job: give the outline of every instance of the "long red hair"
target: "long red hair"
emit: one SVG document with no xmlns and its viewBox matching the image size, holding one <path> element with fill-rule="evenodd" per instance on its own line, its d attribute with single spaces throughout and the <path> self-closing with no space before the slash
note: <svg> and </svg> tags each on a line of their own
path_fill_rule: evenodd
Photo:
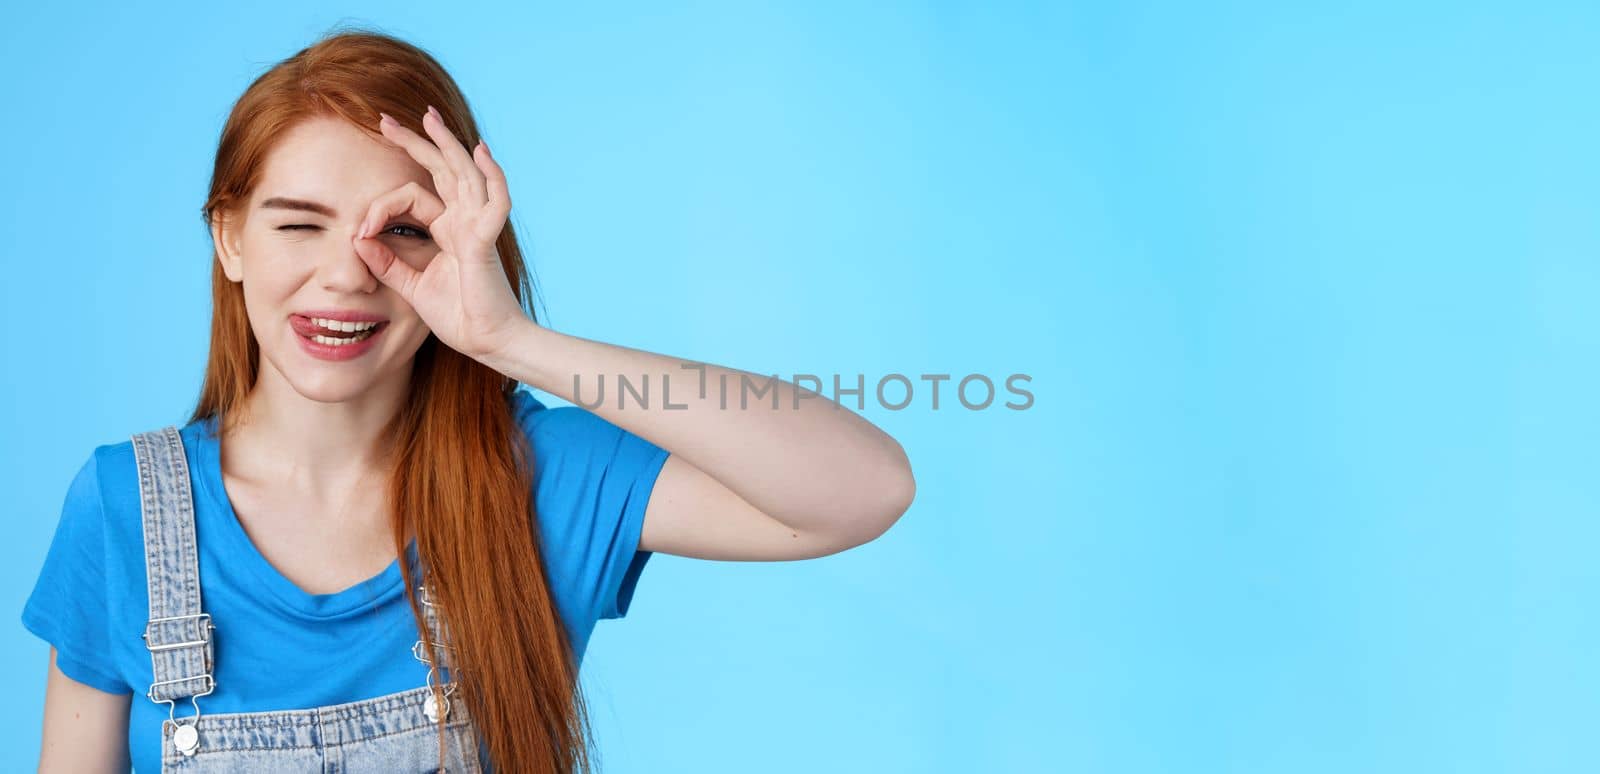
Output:
<svg viewBox="0 0 1600 774">
<path fill-rule="evenodd" d="M 386 429 L 385 443 L 395 451 L 389 486 L 394 509 L 391 524 L 410 605 L 420 632 L 427 631 L 405 549 L 413 533 L 441 621 L 454 648 L 453 678 L 497 770 L 509 772 L 589 772 L 587 709 L 577 679 L 576 658 L 549 589 L 537 538 L 532 492 L 533 455 L 511 413 L 508 399 L 518 383 L 428 337 L 416 355 L 407 400 Z M 453 79 L 431 55 L 414 45 L 374 31 L 346 30 L 329 34 L 260 75 L 238 99 L 221 133 L 210 189 L 202 212 L 207 222 L 246 203 L 276 139 L 298 122 L 317 116 L 341 117 L 375 136 L 380 110 L 426 137 L 417 118 L 430 103 L 467 148 L 476 144 L 480 136 L 465 99 Z M 231 428 L 258 375 L 260 351 L 247 318 L 242 286 L 227 279 L 213 254 L 211 346 L 203 386 L 191 419 L 221 416 L 221 432 Z M 509 281 L 530 317 L 532 285 L 513 229 L 508 222 L 495 242 Z M 446 736 L 442 717 L 439 723 L 442 768 Z"/>
</svg>

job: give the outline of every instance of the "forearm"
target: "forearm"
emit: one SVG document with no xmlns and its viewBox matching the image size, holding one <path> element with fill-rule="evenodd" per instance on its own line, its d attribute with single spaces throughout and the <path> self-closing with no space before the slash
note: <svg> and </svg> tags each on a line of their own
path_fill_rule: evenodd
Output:
<svg viewBox="0 0 1600 774">
<path fill-rule="evenodd" d="M 900 445 L 876 426 L 833 401 L 781 379 L 566 335 L 527 320 L 481 361 L 505 375 L 583 407 L 689 461 L 765 513 L 797 530 L 877 534 L 907 508 L 914 488 L 909 463 Z"/>
</svg>

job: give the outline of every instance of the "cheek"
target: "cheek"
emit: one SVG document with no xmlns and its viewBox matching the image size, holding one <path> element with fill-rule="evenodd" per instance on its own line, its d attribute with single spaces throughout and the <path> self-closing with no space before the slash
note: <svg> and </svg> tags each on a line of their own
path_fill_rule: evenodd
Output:
<svg viewBox="0 0 1600 774">
<path fill-rule="evenodd" d="M 261 287 L 252 285 L 247 278 L 243 288 L 243 295 L 246 311 L 246 315 L 252 331 L 258 343 L 272 340 L 270 329 L 273 323 L 275 304 L 271 298 L 263 297 Z"/>
<path fill-rule="evenodd" d="M 288 294 L 306 282 L 314 272 L 318 259 L 315 246 L 310 243 L 279 239 L 256 239 L 241 248 L 244 252 L 241 267 L 245 284 L 257 286 L 256 294 L 261 297 L 269 297 L 275 294 Z"/>
<path fill-rule="evenodd" d="M 268 308 L 280 305 L 292 295 L 294 287 L 282 282 L 281 276 L 276 276 L 269 272 L 253 274 L 246 272 L 243 282 L 243 293 L 250 308 L 268 312 Z"/>
<path fill-rule="evenodd" d="M 251 324 L 268 323 L 289 313 L 286 306 L 294 294 L 303 283 L 294 268 L 292 262 L 282 260 L 281 256 L 265 257 L 258 253 L 255 260 L 246 259 L 243 266 L 242 290 Z"/>
</svg>

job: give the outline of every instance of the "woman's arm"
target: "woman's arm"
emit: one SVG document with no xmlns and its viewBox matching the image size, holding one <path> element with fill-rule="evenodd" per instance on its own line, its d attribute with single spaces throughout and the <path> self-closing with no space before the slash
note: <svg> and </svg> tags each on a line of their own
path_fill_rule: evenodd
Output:
<svg viewBox="0 0 1600 774">
<path fill-rule="evenodd" d="M 687 371 L 678 359 L 565 335 L 539 326 L 522 311 L 495 245 L 506 224 L 511 205 L 505 173 L 481 142 L 469 152 L 431 107 L 421 120 L 427 139 L 383 115 L 379 131 L 427 169 L 435 183 L 433 192 L 413 181 L 374 200 L 351 242 L 373 275 L 400 294 L 443 343 L 515 379 L 584 406 L 572 390 L 574 374 L 640 385 L 648 374 L 657 385 L 665 374 L 678 386 L 670 409 L 653 400 L 649 409 L 620 409 L 609 403 L 593 409 L 599 416 L 671 452 L 656 481 L 645 514 L 641 548 L 703 558 L 758 560 L 800 559 L 834 553 L 881 535 L 909 506 L 915 491 L 907 456 L 896 442 L 866 420 L 814 394 L 797 402 L 795 385 L 773 379 L 778 404 L 752 409 L 722 408 L 721 384 L 740 391 L 747 375 L 760 386 L 767 378 L 705 364 L 702 371 Z M 407 211 L 424 221 L 440 250 L 419 269 L 404 262 L 382 241 L 383 227 L 396 215 Z"/>
<path fill-rule="evenodd" d="M 61 672 L 56 663 L 56 651 L 53 645 L 50 649 L 39 768 L 42 774 L 58 772 L 69 773 L 129 772 L 131 765 L 128 756 L 127 726 L 131 694 L 111 694 L 76 681 Z"/>
<path fill-rule="evenodd" d="M 822 556 L 864 543 L 883 533 L 907 510 L 916 488 L 907 456 L 895 440 L 863 418 L 832 401 L 779 379 L 561 334 L 524 318 L 496 347 L 478 358 L 499 372 L 581 406 L 671 452 L 655 484 L 646 512 L 640 550 L 723 560 L 786 560 Z M 644 409 L 630 392 L 620 409 L 618 382 L 623 379 L 649 401 Z M 605 401 L 592 408 L 601 378 L 605 383 Z"/>
</svg>

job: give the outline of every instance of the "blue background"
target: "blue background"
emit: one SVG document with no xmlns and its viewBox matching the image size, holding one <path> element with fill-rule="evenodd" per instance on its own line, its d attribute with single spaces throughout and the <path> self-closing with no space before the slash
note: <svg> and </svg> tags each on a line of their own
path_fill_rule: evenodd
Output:
<svg viewBox="0 0 1600 774">
<path fill-rule="evenodd" d="M 543 321 L 564 332 L 766 373 L 1031 374 L 1032 409 L 968 411 L 952 403 L 864 411 L 908 448 L 920 486 L 915 506 L 883 539 L 833 557 L 794 563 L 721 563 L 659 555 L 645 572 L 628 618 L 598 626 L 584 671 L 605 771 L 1562 772 L 1600 768 L 1596 618 L 1597 260 L 1597 28 L 1593 7 L 1499 3 L 1362 3 L 1333 8 L 1109 2 L 1097 4 L 705 4 L 574 9 L 418 3 L 280 3 L 254 11 L 210 4 L 12 6 L 3 32 L 5 193 L 0 472 L 12 533 L 0 544 L 3 599 L 18 612 L 41 563 L 68 481 L 93 446 L 182 418 L 197 393 L 207 342 L 210 241 L 198 215 L 221 121 L 249 79 L 339 22 L 373 24 L 432 50 L 464 87 L 511 182 L 516 222 L 540 281 Z M 0 637 L 12 691 L 0 708 L 0 769 L 32 768 L 48 651 L 12 618 Z"/>
</svg>

